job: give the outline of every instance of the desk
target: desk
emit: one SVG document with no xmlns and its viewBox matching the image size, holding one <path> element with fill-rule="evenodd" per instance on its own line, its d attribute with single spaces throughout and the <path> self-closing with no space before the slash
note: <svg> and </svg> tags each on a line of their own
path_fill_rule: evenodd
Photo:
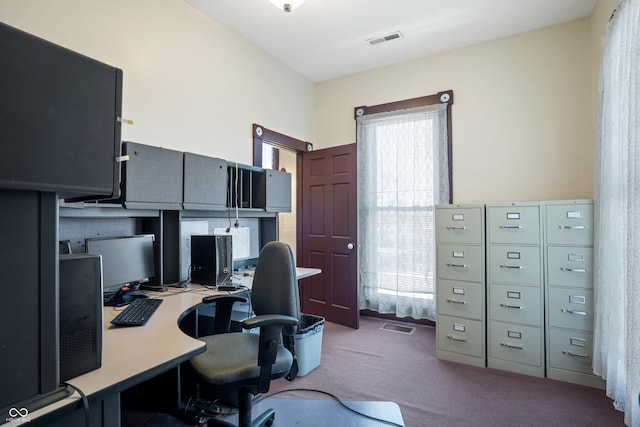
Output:
<svg viewBox="0 0 640 427">
<path fill-rule="evenodd" d="M 164 299 L 162 303 L 143 327 L 114 327 L 110 322 L 119 312 L 115 307 L 104 307 L 103 355 L 101 368 L 69 380 L 68 383 L 82 390 L 90 400 L 91 404 L 102 402 L 102 414 L 92 414 L 92 422 L 95 417 L 101 418 L 100 425 L 120 426 L 120 406 L 119 393 L 124 390 L 178 366 L 195 355 L 205 351 L 205 343 L 183 333 L 177 324 L 181 318 L 199 306 L 204 296 L 226 293 L 191 284 L 186 288 L 173 288 L 166 292 L 150 292 L 151 297 Z M 72 396 L 29 414 L 30 419 L 37 423 L 40 417 L 50 425 L 56 420 L 52 415 L 58 416 L 82 406 L 80 396 L 75 392 Z M 297 278 L 300 279 L 321 273 L 320 269 L 297 268 Z M 241 276 L 242 285 L 251 288 L 253 276 Z M 15 425 L 24 425 L 24 422 L 14 422 Z M 84 420 L 84 413 L 79 419 Z M 65 425 L 63 420 L 59 425 Z"/>
</svg>

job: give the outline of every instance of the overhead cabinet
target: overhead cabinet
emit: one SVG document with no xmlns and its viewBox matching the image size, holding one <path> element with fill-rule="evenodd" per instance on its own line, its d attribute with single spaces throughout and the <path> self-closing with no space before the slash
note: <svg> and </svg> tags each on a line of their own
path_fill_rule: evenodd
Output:
<svg viewBox="0 0 640 427">
<path fill-rule="evenodd" d="M 186 152 L 184 154 L 184 198 L 183 205 L 184 209 L 205 210 L 226 210 L 227 206 L 228 183 L 227 164 L 226 160 L 199 155 Z"/>
<path fill-rule="evenodd" d="M 228 169 L 230 208 L 257 209 L 264 210 L 268 212 L 291 212 L 291 177 L 290 173 L 230 163 Z"/>
<path fill-rule="evenodd" d="M 183 199 L 183 152 L 132 142 L 123 142 L 123 155 L 128 156 L 122 163 L 121 193 L 119 201 L 127 208 L 136 209 L 151 209 L 178 210 L 182 209 Z"/>
</svg>

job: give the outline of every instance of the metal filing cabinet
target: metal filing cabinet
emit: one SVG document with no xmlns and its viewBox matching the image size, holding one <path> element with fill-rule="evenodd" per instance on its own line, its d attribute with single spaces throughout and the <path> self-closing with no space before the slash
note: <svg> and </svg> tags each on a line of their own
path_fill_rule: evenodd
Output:
<svg viewBox="0 0 640 427">
<path fill-rule="evenodd" d="M 436 334 L 437 345 L 436 352 L 437 358 L 482 367 L 486 367 L 485 332 L 485 258 L 484 205 L 437 205 L 436 210 L 436 279 L 437 311 Z"/>
<path fill-rule="evenodd" d="M 605 388 L 605 381 L 593 374 L 592 365 L 593 323 L 594 319 L 593 290 L 593 204 L 591 200 L 574 200 L 545 202 L 546 217 L 545 236 L 545 264 L 546 284 L 545 288 L 546 308 L 547 343 L 546 348 L 547 377 L 564 381 L 601 388 Z"/>
<path fill-rule="evenodd" d="M 489 367 L 540 377 L 545 377 L 544 338 L 544 329 L 543 256 L 542 206 L 538 203 L 511 203 L 496 205 L 487 205 L 487 281 L 488 285 L 487 308 L 488 325 L 487 330 L 487 363 Z"/>
</svg>

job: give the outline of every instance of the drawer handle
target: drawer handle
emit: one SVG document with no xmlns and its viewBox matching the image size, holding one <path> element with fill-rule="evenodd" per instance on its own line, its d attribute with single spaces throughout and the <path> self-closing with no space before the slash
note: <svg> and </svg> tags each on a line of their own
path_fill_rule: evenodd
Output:
<svg viewBox="0 0 640 427">
<path fill-rule="evenodd" d="M 571 229 L 585 229 L 585 226 L 583 225 L 577 225 L 571 226 L 559 225 L 559 228 L 562 229 L 568 230 Z"/>
<path fill-rule="evenodd" d="M 500 345 L 504 347 L 515 349 L 523 350 L 524 348 L 523 346 L 515 345 L 503 342 L 501 342 Z"/>
<path fill-rule="evenodd" d="M 452 299 L 447 298 L 446 301 L 450 303 L 458 304 L 462 304 L 464 305 L 469 304 L 465 301 L 460 301 Z"/>
<path fill-rule="evenodd" d="M 524 267 L 519 265 L 513 265 L 501 264 L 499 265 L 501 268 L 510 269 L 524 269 Z"/>
<path fill-rule="evenodd" d="M 467 339 L 463 338 L 459 338 L 455 336 L 451 335 L 447 335 L 447 338 L 453 341 L 460 342 L 467 342 Z"/>
<path fill-rule="evenodd" d="M 584 316 L 588 316 L 588 312 L 584 311 L 577 311 L 563 308 L 563 309 L 560 310 L 565 313 L 579 315 Z"/>
<path fill-rule="evenodd" d="M 460 264 L 446 263 L 447 266 L 452 267 L 466 268 L 469 267 L 465 264 Z"/>
<path fill-rule="evenodd" d="M 446 229 L 449 230 L 465 230 L 468 228 L 465 226 L 447 226 Z"/>
<path fill-rule="evenodd" d="M 500 306 L 506 308 L 518 309 L 521 310 L 525 308 L 522 306 L 511 305 L 502 303 L 500 303 Z"/>
<path fill-rule="evenodd" d="M 586 273 L 586 269 L 582 268 L 575 268 L 561 267 L 559 268 L 563 271 L 581 273 Z"/>
<path fill-rule="evenodd" d="M 499 228 L 502 229 L 523 229 L 524 227 L 520 225 L 500 225 Z"/>
<path fill-rule="evenodd" d="M 562 350 L 562 353 L 567 355 L 576 357 L 585 358 L 590 358 L 590 356 L 586 354 L 574 353 L 574 352 Z"/>
</svg>

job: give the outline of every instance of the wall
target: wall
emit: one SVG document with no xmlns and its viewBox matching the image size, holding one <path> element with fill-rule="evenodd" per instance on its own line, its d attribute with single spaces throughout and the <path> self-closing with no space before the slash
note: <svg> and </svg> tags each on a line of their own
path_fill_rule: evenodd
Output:
<svg viewBox="0 0 640 427">
<path fill-rule="evenodd" d="M 454 203 L 490 203 L 494 202 L 593 197 L 594 151 L 592 88 L 592 57 L 590 21 L 583 19 L 414 60 L 317 84 L 315 149 L 355 142 L 355 122 L 353 118 L 353 108 L 360 105 L 372 105 L 432 94 L 449 89 L 454 90 L 453 121 L 453 181 Z"/>
<path fill-rule="evenodd" d="M 128 140 L 252 164 L 252 122 L 303 140 L 312 140 L 315 85 L 211 20 L 181 0 L 54 0 L 1 0 L 0 5 L 0 18 L 3 22 L 121 69 L 124 73 L 123 116 L 134 121 L 132 126 L 123 125 L 123 140 Z"/>
</svg>

